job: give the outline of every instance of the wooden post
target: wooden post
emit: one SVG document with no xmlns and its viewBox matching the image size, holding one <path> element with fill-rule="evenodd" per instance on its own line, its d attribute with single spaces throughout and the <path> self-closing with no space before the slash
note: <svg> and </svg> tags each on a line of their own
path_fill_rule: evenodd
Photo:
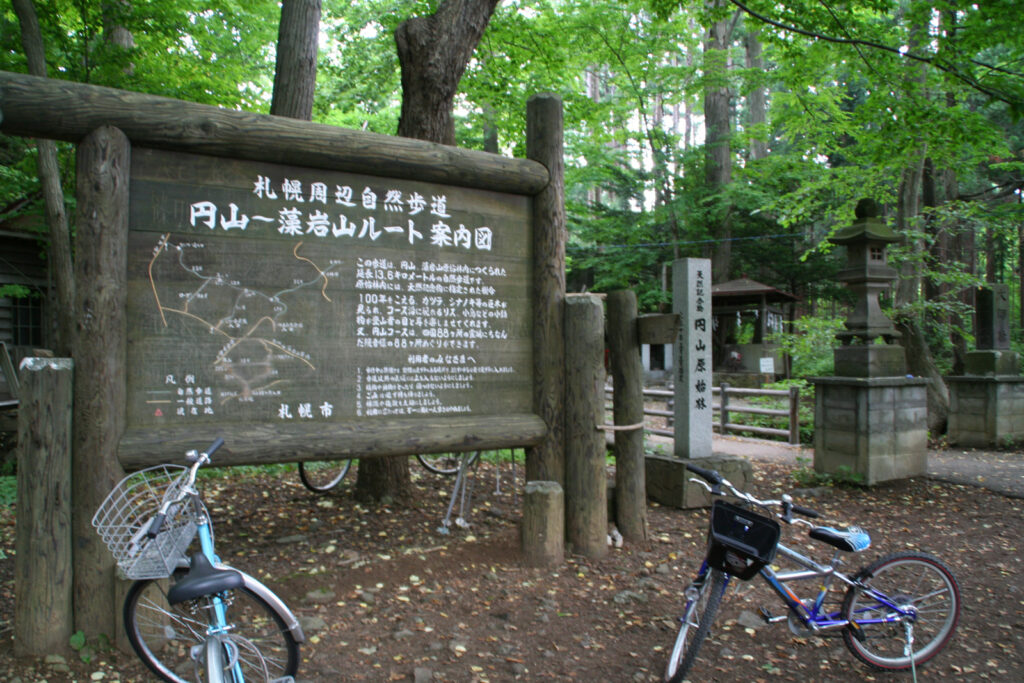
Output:
<svg viewBox="0 0 1024 683">
<path fill-rule="evenodd" d="M 555 566 L 563 563 L 565 538 L 564 529 L 564 493 L 562 488 L 557 482 L 541 481 L 528 481 L 524 490 L 523 514 L 521 532 L 521 541 L 525 564 L 529 566 Z"/>
<path fill-rule="evenodd" d="M 573 352 L 566 357 L 566 389 L 565 480 L 566 536 L 574 552 L 592 559 L 602 558 L 607 552 L 607 510 L 606 439 L 597 426 L 604 424 L 604 319 L 601 301 L 594 295 L 569 296 L 566 302 L 565 339 L 572 344 Z"/>
<path fill-rule="evenodd" d="M 549 430 L 541 442 L 528 451 L 526 461 L 526 481 L 539 480 L 565 483 L 565 374 L 565 344 L 564 330 L 566 226 L 564 200 L 563 120 L 561 99 L 553 94 L 531 96 L 527 106 L 527 157 L 544 165 L 548 169 L 549 183 L 533 199 L 534 279 L 534 344 L 534 412 L 544 420 Z"/>
<path fill-rule="evenodd" d="M 727 433 L 727 426 L 729 419 L 728 403 L 729 401 L 728 396 L 729 384 L 724 382 L 720 386 L 720 435 L 724 437 Z"/>
<path fill-rule="evenodd" d="M 608 314 L 608 341 L 614 390 L 613 397 L 613 416 L 615 424 L 623 426 L 642 424 L 644 420 L 642 369 L 637 331 L 638 306 L 635 293 L 629 289 L 610 293 L 607 298 Z M 623 537 L 628 541 L 641 542 L 648 540 L 643 428 L 615 432 L 614 450 L 616 463 L 615 488 L 616 524 Z"/>
<path fill-rule="evenodd" d="M 789 389 L 789 443 L 797 446 L 800 442 L 799 419 L 799 388 L 792 385 Z"/>
<path fill-rule="evenodd" d="M 20 367 L 20 396 L 18 437 L 17 504 L 16 510 L 14 643 L 16 655 L 42 656 L 67 650 L 73 629 L 71 507 L 71 419 L 73 364 L 69 358 L 25 358 Z"/>
<path fill-rule="evenodd" d="M 84 138 L 77 150 L 76 312 L 75 369 L 73 488 L 74 589 L 75 627 L 88 637 L 116 635 L 120 604 L 116 601 L 114 561 L 90 523 L 92 516 L 123 473 L 117 459 L 118 444 L 125 427 L 125 370 L 126 324 L 125 319 L 130 145 L 122 131 L 105 125 Z"/>
</svg>

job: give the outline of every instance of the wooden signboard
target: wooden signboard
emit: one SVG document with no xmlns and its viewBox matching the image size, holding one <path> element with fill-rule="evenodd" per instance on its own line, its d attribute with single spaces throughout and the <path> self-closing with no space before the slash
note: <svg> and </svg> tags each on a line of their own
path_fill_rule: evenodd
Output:
<svg viewBox="0 0 1024 683">
<path fill-rule="evenodd" d="M 421 420 L 433 430 L 446 419 L 521 416 L 532 412 L 531 198 L 521 195 L 324 170 L 137 148 L 132 151 L 128 251 L 127 441 L 133 434 L 237 432 L 236 436 L 258 429 L 298 457 L 356 455 L 342 443 L 331 449 L 299 445 L 338 426 L 357 432 L 360 426 Z"/>
</svg>

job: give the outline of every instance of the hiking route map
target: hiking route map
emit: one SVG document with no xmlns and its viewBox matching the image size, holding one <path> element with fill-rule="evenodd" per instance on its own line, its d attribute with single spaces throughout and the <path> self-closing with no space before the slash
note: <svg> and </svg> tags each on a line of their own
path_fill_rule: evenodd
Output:
<svg viewBox="0 0 1024 683">
<path fill-rule="evenodd" d="M 128 349 L 128 420 L 135 426 L 216 422 L 309 422 L 344 419 L 523 412 L 529 410 L 532 359 L 528 281 L 529 240 L 514 236 L 518 225 L 528 224 L 529 203 L 524 198 L 476 190 L 166 152 L 133 151 L 129 244 Z"/>
</svg>

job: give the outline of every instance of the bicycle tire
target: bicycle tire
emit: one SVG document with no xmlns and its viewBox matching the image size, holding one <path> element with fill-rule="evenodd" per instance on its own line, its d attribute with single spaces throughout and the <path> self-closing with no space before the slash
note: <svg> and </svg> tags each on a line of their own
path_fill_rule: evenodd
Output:
<svg viewBox="0 0 1024 683">
<path fill-rule="evenodd" d="M 162 680 L 168 683 L 189 683 L 195 680 L 196 666 L 191 653 L 194 645 L 207 646 L 207 623 L 202 619 L 203 609 L 193 611 L 188 603 L 172 606 L 167 601 L 166 595 L 171 583 L 168 579 L 145 579 L 134 582 L 126 596 L 123 613 L 128 639 L 140 660 Z M 245 587 L 230 592 L 227 615 L 234 628 L 225 636 L 237 650 L 237 656 L 247 681 L 267 683 L 285 676 L 295 676 L 299 661 L 299 646 L 280 615 L 262 597 Z"/>
<path fill-rule="evenodd" d="M 321 461 L 299 462 L 299 476 L 304 486 L 311 491 L 318 493 L 327 493 L 338 485 L 346 476 L 351 466 L 352 459 L 333 461 Z"/>
<path fill-rule="evenodd" d="M 843 618 L 858 622 L 859 629 L 843 629 L 843 639 L 846 646 L 856 658 L 879 671 L 904 671 L 926 663 L 941 651 L 953 636 L 958 623 L 961 606 L 959 585 L 951 570 L 939 558 L 923 553 L 897 553 L 881 558 L 859 571 L 855 578 L 883 594 L 898 605 L 913 605 L 916 610 L 912 633 L 914 643 L 913 662 L 905 650 L 906 632 L 903 622 L 880 624 L 863 624 L 862 620 L 882 617 L 889 609 L 855 586 L 847 591 L 842 608 Z"/>
<path fill-rule="evenodd" d="M 425 455 L 417 454 L 416 457 L 423 467 L 434 473 L 448 476 L 457 474 L 461 461 L 462 453 L 439 453 Z M 467 464 L 467 467 L 475 463 L 481 455 L 481 451 L 476 451 Z"/>
<path fill-rule="evenodd" d="M 714 620 L 725 590 L 725 574 L 721 570 L 710 568 L 701 580 L 696 581 L 690 585 L 697 588 L 697 596 L 686 604 L 683 615 L 680 619 L 681 623 L 667 666 L 664 680 L 668 683 L 681 683 L 692 666 Z"/>
</svg>

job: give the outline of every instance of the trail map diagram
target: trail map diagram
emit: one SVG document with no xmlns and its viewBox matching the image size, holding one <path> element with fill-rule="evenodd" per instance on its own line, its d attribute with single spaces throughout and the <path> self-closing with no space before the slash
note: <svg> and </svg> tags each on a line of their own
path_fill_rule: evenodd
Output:
<svg viewBox="0 0 1024 683">
<path fill-rule="evenodd" d="M 201 410 L 192 414 L 214 415 L 227 404 L 267 401 L 275 412 L 286 390 L 290 395 L 299 388 L 308 393 L 317 376 L 319 359 L 316 349 L 305 347 L 318 325 L 338 316 L 331 294 L 331 286 L 339 276 L 342 262 L 339 258 L 320 265 L 314 259 L 315 251 L 301 242 L 280 245 L 280 254 L 273 259 L 247 258 L 243 253 L 225 259 L 222 247 L 184 235 L 176 240 L 169 232 L 160 236 L 147 267 L 147 276 L 158 318 L 156 326 L 176 335 L 185 335 L 194 349 L 188 356 L 192 368 L 179 368 L 176 374 L 168 374 L 166 384 L 190 385 L 182 389 L 167 385 L 149 393 L 155 396 L 148 403 L 173 402 L 173 397 L 157 395 L 186 393 L 192 400 L 188 408 L 193 410 L 198 399 Z M 280 288 L 268 292 L 267 281 L 281 282 Z M 249 284 L 257 281 L 265 284 L 259 287 Z"/>
</svg>

